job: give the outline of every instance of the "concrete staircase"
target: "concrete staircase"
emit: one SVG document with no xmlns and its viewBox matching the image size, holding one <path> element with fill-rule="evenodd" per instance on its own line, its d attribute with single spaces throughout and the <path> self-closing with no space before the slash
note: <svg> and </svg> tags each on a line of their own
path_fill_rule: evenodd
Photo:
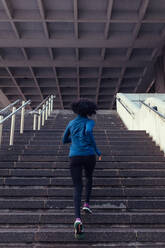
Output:
<svg viewBox="0 0 165 248">
<path fill-rule="evenodd" d="M 62 145 L 61 140 L 64 130 L 69 120 L 73 119 L 73 115 L 60 114 L 50 117 L 45 126 L 41 131 L 34 132 L 26 129 L 24 134 L 20 137 L 16 131 L 16 141 L 13 149 L 8 150 L 7 139 L 4 134 L 3 145 L 0 152 L 0 248 L 65 248 L 69 247 L 78 248 L 88 248 L 92 247 L 101 248 L 165 248 L 165 159 L 162 152 L 155 145 L 147 134 L 143 131 L 129 131 L 125 129 L 115 111 L 110 114 L 101 114 L 96 116 L 96 125 L 94 133 L 97 144 L 103 155 L 102 161 L 98 161 L 94 175 L 94 184 L 91 204 L 94 214 L 91 216 L 82 216 L 83 221 L 85 228 L 85 237 L 84 241 L 76 241 L 74 238 L 73 228 L 74 216 L 72 196 L 72 183 L 70 178 L 68 154 L 69 146 Z"/>
</svg>

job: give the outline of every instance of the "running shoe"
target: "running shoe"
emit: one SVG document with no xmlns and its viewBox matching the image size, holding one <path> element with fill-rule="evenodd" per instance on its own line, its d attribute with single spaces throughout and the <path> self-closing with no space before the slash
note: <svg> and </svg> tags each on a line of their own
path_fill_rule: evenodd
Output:
<svg viewBox="0 0 165 248">
<path fill-rule="evenodd" d="M 83 225 L 80 219 L 78 217 L 74 223 L 75 237 L 75 238 L 79 240 L 84 238 L 84 234 Z"/>
<path fill-rule="evenodd" d="M 86 214 L 92 214 L 92 209 L 91 211 L 90 207 L 88 203 L 84 203 L 83 210 Z"/>
</svg>

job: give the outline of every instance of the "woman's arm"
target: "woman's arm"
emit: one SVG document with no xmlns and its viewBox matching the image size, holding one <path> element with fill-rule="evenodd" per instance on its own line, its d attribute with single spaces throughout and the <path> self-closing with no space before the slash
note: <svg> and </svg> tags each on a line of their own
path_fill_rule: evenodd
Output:
<svg viewBox="0 0 165 248">
<path fill-rule="evenodd" d="M 70 134 L 69 123 L 65 130 L 62 141 L 63 141 L 63 144 L 70 143 L 71 143 L 71 139 Z"/>
<path fill-rule="evenodd" d="M 87 136 L 88 135 L 90 137 L 91 143 L 94 148 L 97 155 L 100 156 L 101 154 L 101 153 L 98 149 L 96 145 L 96 144 L 93 134 L 93 128 L 95 124 L 96 123 L 92 120 L 88 120 L 90 121 L 87 121 L 86 128 L 86 132 L 85 130 Z"/>
</svg>

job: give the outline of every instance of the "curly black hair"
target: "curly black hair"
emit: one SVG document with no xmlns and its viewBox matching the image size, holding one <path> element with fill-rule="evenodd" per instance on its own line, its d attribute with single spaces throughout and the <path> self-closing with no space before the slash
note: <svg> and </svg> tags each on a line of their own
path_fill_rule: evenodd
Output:
<svg viewBox="0 0 165 248">
<path fill-rule="evenodd" d="M 94 115 L 92 114 L 96 114 L 97 106 L 94 102 L 93 102 L 88 99 L 82 98 L 76 101 L 71 104 L 71 108 L 73 111 L 75 113 L 81 116 L 85 116 L 83 117 Z"/>
</svg>

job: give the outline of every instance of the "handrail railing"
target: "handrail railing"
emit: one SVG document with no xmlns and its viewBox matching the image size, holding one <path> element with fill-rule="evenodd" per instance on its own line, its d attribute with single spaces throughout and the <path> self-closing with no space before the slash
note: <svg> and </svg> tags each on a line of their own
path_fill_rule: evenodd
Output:
<svg viewBox="0 0 165 248">
<path fill-rule="evenodd" d="M 53 101 L 56 96 L 52 95 L 51 95 L 47 97 L 34 109 L 34 110 L 29 113 L 33 115 L 33 130 L 40 130 L 41 128 L 41 124 L 43 127 L 45 123 L 45 119 L 46 121 L 50 115 L 53 110 Z M 38 126 L 37 123 L 37 118 L 38 120 Z"/>
<path fill-rule="evenodd" d="M 32 114 L 36 112 L 37 112 L 38 109 L 47 101 L 50 96 L 47 96 L 34 110 L 30 112 Z"/>
<path fill-rule="evenodd" d="M 165 120 L 165 116 L 160 113 L 160 112 L 156 110 L 152 107 L 148 105 L 148 104 L 141 100 L 134 100 L 135 102 L 139 102 L 145 106 L 158 115 L 160 115 L 158 116 Z M 126 110 L 129 114 L 134 116 L 134 113 L 129 110 L 123 103 L 120 98 L 116 97 L 116 98 L 120 103 Z"/>
<path fill-rule="evenodd" d="M 21 101 L 19 98 L 18 100 L 17 100 L 14 102 L 5 107 L 4 109 L 0 110 L 0 114 L 6 111 L 7 110 Z"/>
<path fill-rule="evenodd" d="M 133 116 L 134 119 L 134 113 L 129 110 L 124 104 L 121 100 L 120 98 L 116 97 L 116 98 L 119 102 L 131 116 Z"/>
<path fill-rule="evenodd" d="M 31 103 L 31 100 L 27 100 L 29 101 L 23 103 L 22 101 L 22 105 L 17 109 L 15 109 L 15 111 L 11 113 L 0 121 L 0 124 L 2 124 L 7 120 L 14 115 L 20 110 L 27 105 Z"/>
<path fill-rule="evenodd" d="M 20 111 L 21 109 L 21 115 L 20 130 L 20 134 L 22 134 L 24 130 L 24 116 L 26 104 L 27 105 L 31 103 L 31 100 L 26 101 L 28 102 L 22 101 L 22 105 L 18 108 L 16 110 L 16 107 L 14 106 L 12 110 L 12 113 L 11 113 L 7 116 L 4 118 L 1 114 L 0 117 L 0 146 L 2 142 L 2 137 L 3 123 L 9 119 L 10 118 L 11 118 L 11 122 L 10 135 L 10 140 L 9 145 L 12 146 L 14 142 L 15 123 L 15 117 L 16 113 Z M 12 106 L 14 105 L 17 103 L 14 104 L 14 102 Z M 18 104 L 18 101 L 14 101 L 17 102 Z M 9 109 L 8 105 L 6 108 L 8 107 Z M 11 108 L 11 105 L 10 106 Z"/>
<path fill-rule="evenodd" d="M 139 100 L 139 102 L 140 102 L 145 106 L 154 112 L 158 115 L 165 120 L 165 116 L 160 113 L 160 112 L 156 110 L 152 107 L 147 104 L 143 101 Z"/>
</svg>

